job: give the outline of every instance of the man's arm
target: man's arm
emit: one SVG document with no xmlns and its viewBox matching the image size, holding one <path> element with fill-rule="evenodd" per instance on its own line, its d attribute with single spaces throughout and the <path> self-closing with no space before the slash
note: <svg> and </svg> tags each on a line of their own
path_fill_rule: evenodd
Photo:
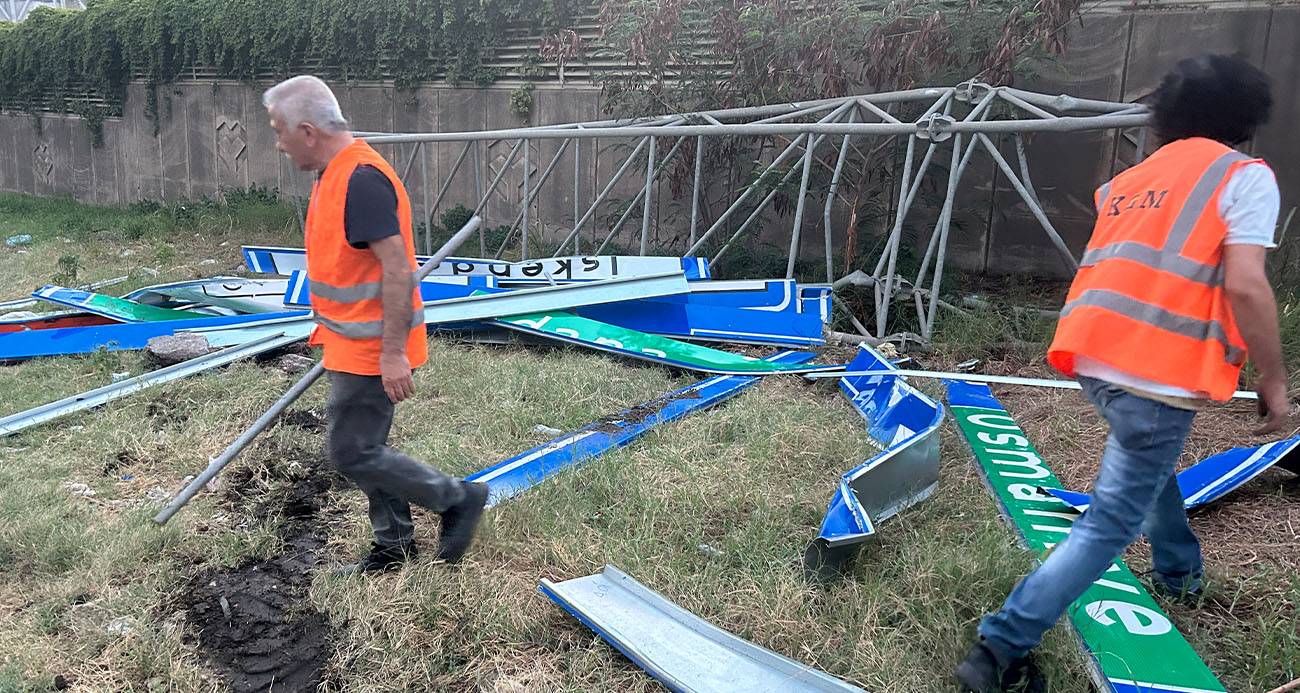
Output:
<svg viewBox="0 0 1300 693">
<path fill-rule="evenodd" d="M 415 394 L 409 361 L 406 354 L 406 345 L 409 337 L 414 307 L 412 303 L 413 277 L 403 237 L 398 235 L 370 241 L 367 246 L 380 262 L 382 267 L 381 294 L 383 321 L 380 362 L 381 378 L 385 391 L 395 404 Z"/>
<path fill-rule="evenodd" d="M 1265 247 L 1257 245 L 1234 245 L 1224 245 L 1225 290 L 1237 325 L 1260 376 L 1257 388 L 1261 416 L 1265 418 L 1263 425 L 1253 432 L 1256 436 L 1278 431 L 1285 424 L 1289 411 L 1289 403 L 1287 394 L 1288 378 L 1283 362 L 1275 298 L 1265 271 Z"/>
</svg>

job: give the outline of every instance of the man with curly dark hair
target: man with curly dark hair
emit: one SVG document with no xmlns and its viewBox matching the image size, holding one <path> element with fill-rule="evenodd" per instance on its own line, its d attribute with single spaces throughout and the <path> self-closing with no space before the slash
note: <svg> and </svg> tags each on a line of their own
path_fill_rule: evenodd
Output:
<svg viewBox="0 0 1300 693">
<path fill-rule="evenodd" d="M 1068 534 L 1012 592 L 999 611 L 985 617 L 979 627 L 980 638 L 956 671 L 964 692 L 1042 691 L 1043 680 L 1029 656 L 1046 631 L 1142 532 L 1150 539 L 1156 593 L 1188 603 L 1198 604 L 1203 581 L 1200 545 L 1188 522 L 1174 470 L 1196 411 L 1209 401 L 1230 399 L 1248 353 L 1260 374 L 1257 386 L 1263 423 L 1256 435 L 1280 430 L 1288 417 L 1287 377 L 1282 358 L 1275 299 L 1265 273 L 1265 251 L 1272 246 L 1280 196 L 1272 170 L 1262 161 L 1232 149 L 1267 121 L 1272 101 L 1267 76 L 1237 56 L 1209 55 L 1180 61 L 1163 79 L 1155 95 L 1151 119 L 1163 145 L 1147 159 L 1103 185 L 1096 193 L 1098 221 L 1066 300 L 1048 358 L 1053 367 L 1076 379 L 1111 428 L 1089 506 Z"/>
</svg>

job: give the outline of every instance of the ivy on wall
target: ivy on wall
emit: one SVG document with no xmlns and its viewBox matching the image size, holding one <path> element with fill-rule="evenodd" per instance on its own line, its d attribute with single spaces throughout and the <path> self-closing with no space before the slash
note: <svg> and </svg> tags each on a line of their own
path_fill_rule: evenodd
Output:
<svg viewBox="0 0 1300 693">
<path fill-rule="evenodd" d="M 531 30 L 552 30 L 568 26 L 589 4 L 581 0 L 259 0 L 88 0 L 85 11 L 36 8 L 22 24 L 0 22 L 0 108 L 35 113 L 44 110 L 69 110 L 85 117 L 98 143 L 103 117 L 121 114 L 129 81 L 142 78 L 150 87 L 146 110 L 157 125 L 157 87 L 177 80 L 197 65 L 217 77 L 250 81 L 268 76 L 281 77 L 308 70 L 323 77 L 356 80 L 387 78 L 405 90 L 438 78 L 453 83 L 488 84 L 497 76 L 488 61 L 504 42 L 509 24 L 526 21 Z"/>
</svg>

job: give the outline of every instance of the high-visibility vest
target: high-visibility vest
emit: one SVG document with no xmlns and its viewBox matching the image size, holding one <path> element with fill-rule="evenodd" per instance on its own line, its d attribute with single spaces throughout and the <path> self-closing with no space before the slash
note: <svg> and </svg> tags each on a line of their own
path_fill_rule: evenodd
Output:
<svg viewBox="0 0 1300 693">
<path fill-rule="evenodd" d="M 370 249 L 354 249 L 346 240 L 344 214 L 348 185 L 353 172 L 359 165 L 370 165 L 382 172 L 393 185 L 397 198 L 397 215 L 408 261 L 413 274 L 416 268 L 409 198 L 394 170 L 375 150 L 362 140 L 357 140 L 333 157 L 314 185 L 306 220 L 305 239 L 307 266 L 315 327 L 308 343 L 324 347 L 323 365 L 326 369 L 362 375 L 379 375 L 383 315 L 381 295 L 382 266 Z M 412 280 L 412 309 L 406 355 L 413 369 L 427 361 L 427 336 L 418 288 Z"/>
<path fill-rule="evenodd" d="M 1068 294 L 1048 357 L 1049 364 L 1073 378 L 1075 356 L 1084 355 L 1129 374 L 1224 401 L 1231 397 L 1247 354 L 1224 288 L 1223 243 L 1228 228 L 1218 213 L 1219 195 L 1234 171 L 1257 160 L 1207 138 L 1187 138 L 1168 143 L 1143 162 L 1115 177 L 1096 192 L 1098 221 Z"/>
</svg>

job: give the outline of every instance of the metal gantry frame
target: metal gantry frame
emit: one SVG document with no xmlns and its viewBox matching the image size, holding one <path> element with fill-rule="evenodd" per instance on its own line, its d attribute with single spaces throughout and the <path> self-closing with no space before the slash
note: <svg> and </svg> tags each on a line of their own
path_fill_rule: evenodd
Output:
<svg viewBox="0 0 1300 693">
<path fill-rule="evenodd" d="M 574 170 L 573 219 L 548 233 L 559 239 L 555 254 L 603 253 L 637 211 L 641 213 L 637 253 L 649 253 L 656 184 L 665 178 L 685 144 L 694 146 L 688 246 L 679 253 L 692 257 L 712 248 L 711 263 L 717 263 L 746 232 L 773 220 L 769 208 L 798 172 L 800 176 L 790 231 L 786 278 L 794 277 L 810 198 L 821 197 L 826 283 L 838 284 L 832 260 L 835 232 L 831 211 L 840 194 L 846 165 L 865 158 L 855 145 L 870 138 L 907 138 L 897 196 L 884 246 L 869 277 L 857 272 L 851 282 L 871 284 L 875 296 L 874 337 L 884 337 L 892 302 L 911 299 L 924 339 L 933 333 L 936 309 L 947 304 L 939 300 L 956 192 L 976 149 L 984 149 L 1018 194 L 1071 271 L 1079 264 L 1042 208 L 1030 178 L 1023 135 L 1038 132 L 1072 132 L 1138 128 L 1137 141 L 1144 141 L 1149 118 L 1146 106 L 1049 95 L 970 81 L 951 87 L 923 88 L 784 104 L 669 115 L 631 120 L 612 120 L 473 132 L 431 133 L 357 133 L 372 144 L 398 146 L 408 176 L 417 158 L 421 162 L 423 215 L 426 230 L 467 161 L 472 161 L 474 215 L 481 215 L 520 158 L 520 207 L 493 257 L 500 258 L 516 239 L 523 259 L 530 259 L 530 237 L 538 238 L 530 208 L 548 191 L 559 191 L 550 179 L 568 153 Z M 785 144 L 777 155 L 766 157 L 763 172 L 703 229 L 704 154 L 713 139 L 739 137 Z M 912 281 L 896 274 L 904 227 L 935 161 L 947 161 L 945 196 L 928 239 L 919 272 Z M 588 205 L 580 203 L 584 152 L 589 164 L 600 154 L 602 140 L 620 142 L 629 153 L 602 185 Z M 461 145 L 457 158 L 431 200 L 427 146 Z M 616 192 L 633 196 L 598 243 L 593 221 L 602 205 L 610 206 Z M 485 143 L 514 143 L 485 187 Z M 553 156 L 538 174 L 533 154 L 542 140 L 561 140 Z M 1013 135 L 1016 159 L 1014 167 L 989 136 Z M 829 173 L 829 183 L 812 187 L 811 174 L 816 167 Z M 818 148 L 829 139 L 834 161 L 818 157 Z M 634 167 L 642 169 L 643 181 L 624 180 Z M 480 254 L 491 252 L 480 229 Z M 905 123 L 897 114 L 922 112 Z M 660 157 L 661 138 L 672 144 Z M 582 238 L 584 228 L 592 232 L 589 243 Z"/>
<path fill-rule="evenodd" d="M 85 9 L 84 1 L 80 0 L 0 0 L 0 21 L 22 22 L 36 7 L 45 6 L 60 9 Z"/>
</svg>

